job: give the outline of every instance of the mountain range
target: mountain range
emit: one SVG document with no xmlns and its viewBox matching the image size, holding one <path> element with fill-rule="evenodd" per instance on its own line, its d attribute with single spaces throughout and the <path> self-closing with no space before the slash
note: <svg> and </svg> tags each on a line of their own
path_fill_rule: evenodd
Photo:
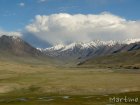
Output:
<svg viewBox="0 0 140 105">
<path fill-rule="evenodd" d="M 137 52 L 139 52 L 140 48 L 140 39 L 131 39 L 123 41 L 102 41 L 96 40 L 86 43 L 81 42 L 75 43 L 69 44 L 71 45 L 66 45 L 60 44 L 56 46 L 44 49 L 39 48 L 35 48 L 23 40 L 19 37 L 15 36 L 8 36 L 4 35 L 0 37 L 0 51 L 1 55 L 7 53 L 13 54 L 14 55 L 23 57 L 25 56 L 38 57 L 42 57 L 42 55 L 44 59 L 48 59 L 48 57 L 50 61 L 50 58 L 57 61 L 58 64 L 67 64 L 78 65 L 91 64 L 90 67 L 92 64 L 93 60 L 97 60 L 99 64 L 102 61 L 108 61 L 107 59 L 110 58 L 113 60 L 123 58 L 122 55 L 120 55 L 118 54 L 123 54 L 123 56 L 126 56 L 126 58 L 132 57 L 132 59 L 140 56 Z M 139 62 L 139 59 L 135 61 Z M 136 56 L 134 58 L 134 55 L 138 55 Z M 84 63 L 86 62 L 91 62 L 89 63 Z M 137 53 L 132 53 L 132 52 L 136 52 Z M 113 58 L 113 57 L 117 57 L 118 58 Z M 109 56 L 113 56 L 112 58 Z M 100 59 L 98 59 L 99 57 Z M 98 60 L 102 60 L 100 61 Z"/>
<path fill-rule="evenodd" d="M 23 40 L 19 37 L 15 36 L 8 36 L 4 35 L 0 37 L 0 52 L 7 52 L 12 53 L 18 56 L 28 56 L 26 55 L 33 56 L 40 56 L 42 53 L 40 51 L 33 47 L 29 44 Z"/>
<path fill-rule="evenodd" d="M 60 44 L 56 46 L 50 48 L 42 49 L 38 49 L 42 52 L 49 56 L 59 59 L 76 59 L 74 60 L 78 59 L 83 61 L 84 60 L 95 57 L 99 56 L 103 56 L 112 54 L 122 52 L 136 50 L 140 49 L 140 39 L 128 39 L 130 40 L 120 41 L 101 41 L 97 40 L 86 43 L 81 42 L 79 43 L 73 43 L 69 45 L 64 45 Z"/>
</svg>

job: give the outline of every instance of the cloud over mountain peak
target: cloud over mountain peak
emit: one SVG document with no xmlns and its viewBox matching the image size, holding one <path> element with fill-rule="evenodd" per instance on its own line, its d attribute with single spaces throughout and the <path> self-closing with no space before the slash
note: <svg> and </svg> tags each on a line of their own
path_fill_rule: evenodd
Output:
<svg viewBox="0 0 140 105">
<path fill-rule="evenodd" d="M 88 15 L 80 14 L 76 14 L 72 15 L 67 13 L 63 13 L 48 15 L 37 15 L 32 23 L 26 26 L 26 30 L 30 33 L 31 33 L 40 39 L 45 41 L 53 45 L 54 45 L 57 43 L 61 43 L 66 44 L 71 42 L 80 41 L 85 42 L 98 39 L 101 40 L 123 40 L 131 38 L 140 38 L 140 34 L 139 36 L 140 31 L 139 29 L 140 25 L 140 21 L 135 21 L 127 20 L 121 17 L 111 14 L 112 13 L 102 12 L 104 13 L 96 14 L 86 14 Z"/>
</svg>

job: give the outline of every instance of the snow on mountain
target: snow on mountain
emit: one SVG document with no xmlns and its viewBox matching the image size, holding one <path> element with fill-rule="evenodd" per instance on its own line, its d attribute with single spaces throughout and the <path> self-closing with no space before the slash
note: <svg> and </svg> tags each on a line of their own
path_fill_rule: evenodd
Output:
<svg viewBox="0 0 140 105">
<path fill-rule="evenodd" d="M 46 50 L 59 50 L 65 47 L 63 44 L 59 44 L 57 45 L 49 48 L 43 49 Z"/>
<path fill-rule="evenodd" d="M 86 43 L 82 42 L 72 43 L 68 45 L 59 44 L 55 46 L 49 48 L 43 49 L 41 50 L 45 50 L 43 51 L 48 50 L 52 51 L 55 50 L 55 51 L 58 50 L 65 51 L 71 49 L 78 48 L 83 49 L 93 47 L 97 47 L 106 45 L 111 46 L 115 45 L 117 43 L 114 41 L 106 41 L 108 42 L 96 40 L 94 41 L 88 42 Z"/>
<path fill-rule="evenodd" d="M 125 44 L 129 44 L 133 43 L 140 42 L 140 39 L 128 39 L 122 42 Z"/>
<path fill-rule="evenodd" d="M 140 39 L 128 39 L 124 41 L 116 41 L 110 40 L 112 41 L 104 41 L 96 40 L 89 42 L 82 42 L 72 43 L 68 45 L 59 44 L 53 47 L 44 49 L 40 49 L 38 48 L 39 50 L 43 52 L 47 55 L 54 57 L 63 58 L 84 58 L 96 56 L 106 55 L 111 54 L 121 49 L 127 45 L 131 44 L 132 43 L 140 42 Z M 130 47 L 126 48 L 129 49 L 129 48 Z"/>
</svg>

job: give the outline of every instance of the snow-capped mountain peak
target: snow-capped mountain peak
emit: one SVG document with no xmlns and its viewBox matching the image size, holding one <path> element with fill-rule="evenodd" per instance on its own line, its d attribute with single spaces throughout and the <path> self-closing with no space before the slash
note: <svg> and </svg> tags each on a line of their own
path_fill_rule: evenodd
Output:
<svg viewBox="0 0 140 105">
<path fill-rule="evenodd" d="M 57 51 L 58 50 L 65 51 L 69 49 L 79 48 L 82 49 L 93 47 L 98 48 L 96 47 L 107 46 L 113 46 L 117 44 L 129 44 L 137 42 L 140 42 L 140 39 L 126 39 L 128 40 L 120 41 L 113 41 L 115 40 L 105 41 L 96 40 L 89 42 L 76 42 L 78 43 L 75 42 L 68 45 L 60 44 L 57 45 L 52 47 L 43 49 L 39 48 L 36 48 L 41 51 L 41 50 L 48 51 Z"/>
<path fill-rule="evenodd" d="M 140 38 L 136 39 L 127 39 L 124 41 L 123 42 L 123 43 L 128 44 L 139 42 L 140 42 Z"/>
<path fill-rule="evenodd" d="M 82 49 L 93 47 L 97 47 L 106 45 L 111 46 L 115 45 L 117 42 L 115 41 L 110 40 L 112 41 L 107 41 L 93 40 L 95 41 L 87 42 L 76 42 L 78 43 L 75 42 L 68 45 L 59 44 L 55 46 L 49 48 L 43 49 L 46 50 L 52 50 L 50 51 L 54 50 L 57 51 L 55 50 L 60 50 L 65 51 L 69 49 L 79 48 Z"/>
<path fill-rule="evenodd" d="M 18 36 L 13 36 L 15 35 L 12 36 L 2 35 L 0 38 L 13 40 L 14 41 L 18 41 L 19 42 L 23 40 Z"/>
<path fill-rule="evenodd" d="M 48 48 L 44 49 L 47 50 L 59 50 L 64 48 L 66 46 L 62 44 L 58 44 L 58 45 Z"/>
<path fill-rule="evenodd" d="M 96 40 L 89 42 L 78 42 L 72 43 L 68 45 L 59 44 L 53 47 L 44 49 L 38 49 L 41 51 L 50 56 L 62 58 L 71 58 L 69 59 L 74 58 L 74 59 L 77 58 L 82 58 L 86 57 L 85 58 L 93 56 L 105 55 L 115 53 L 115 52 L 128 50 L 129 51 L 134 49 L 138 49 L 139 47 L 139 45 L 135 45 L 138 47 L 132 47 L 134 43 L 140 42 L 140 39 L 128 39 L 124 41 L 114 41 L 112 40 L 108 41 L 104 41 Z M 128 45 L 133 44 L 130 46 Z M 129 47 L 126 47 L 127 46 Z"/>
</svg>

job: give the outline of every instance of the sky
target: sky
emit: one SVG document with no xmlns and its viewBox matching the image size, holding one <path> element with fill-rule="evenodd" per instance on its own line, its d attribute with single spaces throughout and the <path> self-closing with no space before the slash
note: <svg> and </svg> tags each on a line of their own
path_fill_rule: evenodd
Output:
<svg viewBox="0 0 140 105">
<path fill-rule="evenodd" d="M 77 41 L 89 41 L 97 39 L 102 40 L 118 40 L 132 38 L 140 38 L 139 30 L 140 24 L 140 0 L 0 0 L 0 35 L 4 34 L 11 35 L 15 35 L 20 36 L 35 47 L 45 47 L 55 45 L 59 43 L 64 44 L 68 44 Z"/>
</svg>

